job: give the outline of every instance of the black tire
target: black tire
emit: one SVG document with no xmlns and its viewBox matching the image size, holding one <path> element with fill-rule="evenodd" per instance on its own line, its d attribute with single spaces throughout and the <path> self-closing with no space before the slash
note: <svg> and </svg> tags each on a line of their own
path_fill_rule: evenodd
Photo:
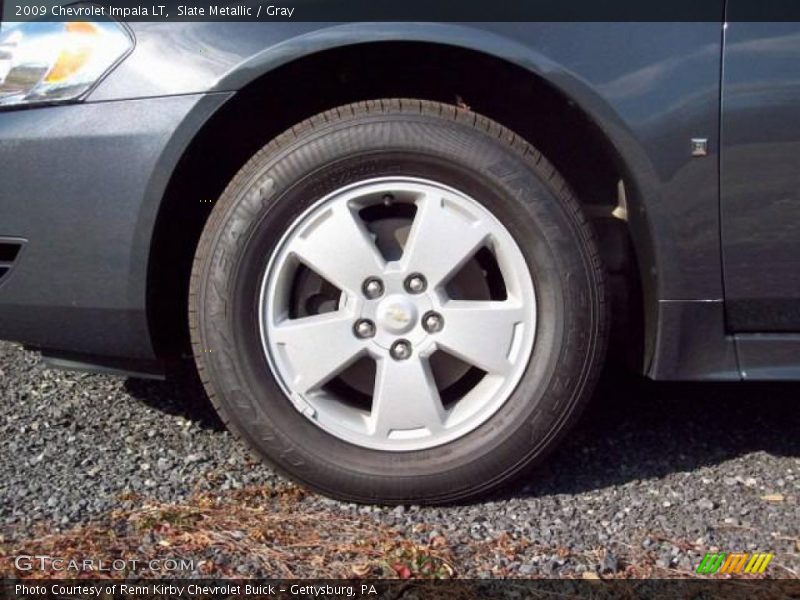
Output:
<svg viewBox="0 0 800 600">
<path fill-rule="evenodd" d="M 198 371 L 214 405 L 227 426 L 284 475 L 325 494 L 350 501 L 388 503 L 444 503 L 470 499 L 505 484 L 540 460 L 568 430 L 589 397 L 605 353 L 607 323 L 603 271 L 592 230 L 567 184 L 539 152 L 506 128 L 469 110 L 427 101 L 391 99 L 347 105 L 322 113 L 290 129 L 263 148 L 235 176 L 213 209 L 198 246 L 191 279 L 189 322 Z M 269 368 L 261 345 L 257 313 L 260 282 L 272 251 L 288 225 L 314 201 L 345 184 L 373 177 L 401 174 L 437 180 L 478 198 L 503 222 L 520 246 L 534 277 L 539 314 L 534 349 L 521 383 L 496 414 L 474 431 L 441 447 L 401 453 L 372 450 L 349 444 L 313 425 L 285 397 Z"/>
</svg>

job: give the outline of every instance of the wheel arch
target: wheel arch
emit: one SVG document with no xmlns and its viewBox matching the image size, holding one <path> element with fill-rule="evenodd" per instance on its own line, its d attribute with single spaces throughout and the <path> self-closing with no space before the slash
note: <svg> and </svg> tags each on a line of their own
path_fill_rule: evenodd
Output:
<svg viewBox="0 0 800 600">
<path fill-rule="evenodd" d="M 186 286 L 196 243 L 215 200 L 242 164 L 272 137 L 315 113 L 349 102 L 385 97 L 409 97 L 465 104 L 515 131 L 539 148 L 559 169 L 604 230 L 613 230 L 607 262 L 634 262 L 623 266 L 626 290 L 634 305 L 620 310 L 637 313 L 635 355 L 628 358 L 634 367 L 645 372 L 653 354 L 657 327 L 657 289 L 655 248 L 642 199 L 653 169 L 642 149 L 612 107 L 585 81 L 537 51 L 512 40 L 468 27 L 443 24 L 363 24 L 332 27 L 294 38 L 250 57 L 221 79 L 212 91 L 237 90 L 198 130 L 175 163 L 159 205 L 149 251 L 148 268 L 148 321 L 154 346 L 161 357 L 186 351 Z M 601 184 L 582 181 L 581 167 L 591 167 L 603 172 Z M 582 139 L 577 150 L 556 132 L 562 126 Z M 619 231 L 630 238 L 630 256 L 620 257 Z M 623 201 L 627 225 L 615 219 L 605 219 Z M 488 90 L 482 75 L 499 81 Z M 185 198 L 197 200 L 187 212 Z M 390 82 L 380 76 L 388 72 L 393 74 Z"/>
</svg>

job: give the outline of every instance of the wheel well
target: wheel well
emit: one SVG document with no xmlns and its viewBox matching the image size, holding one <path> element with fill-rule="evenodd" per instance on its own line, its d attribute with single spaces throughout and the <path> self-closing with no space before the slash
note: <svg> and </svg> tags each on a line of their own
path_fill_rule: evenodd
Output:
<svg viewBox="0 0 800 600">
<path fill-rule="evenodd" d="M 334 49 L 302 58 L 269 72 L 242 89 L 213 116 L 194 139 L 175 168 L 162 201 L 152 242 L 148 275 L 148 316 L 154 344 L 160 356 L 172 356 L 190 351 L 187 318 L 188 284 L 193 256 L 201 231 L 216 200 L 241 166 L 267 142 L 300 121 L 332 107 L 361 100 L 394 97 L 407 97 L 459 104 L 491 118 L 519 134 L 540 150 L 568 181 L 595 220 L 609 272 L 624 271 L 627 280 L 632 272 L 637 280 L 625 288 L 639 288 L 635 260 L 625 227 L 608 226 L 606 217 L 619 202 L 625 179 L 623 165 L 601 131 L 577 106 L 547 82 L 516 65 L 473 50 L 429 43 L 377 42 Z"/>
</svg>

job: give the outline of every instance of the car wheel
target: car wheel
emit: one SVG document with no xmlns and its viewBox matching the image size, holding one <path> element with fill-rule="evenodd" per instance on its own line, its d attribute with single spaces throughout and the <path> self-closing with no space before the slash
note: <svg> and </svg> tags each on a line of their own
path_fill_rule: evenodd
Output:
<svg viewBox="0 0 800 600">
<path fill-rule="evenodd" d="M 190 322 L 197 367 L 211 399 L 225 423 L 277 469 L 301 483 L 329 495 L 355 502 L 438 503 L 468 499 L 508 482 L 546 454 L 572 423 L 589 395 L 604 354 L 606 331 L 603 272 L 591 228 L 565 182 L 539 152 L 506 128 L 471 111 L 428 101 L 393 99 L 347 105 L 316 116 L 290 129 L 258 152 L 233 179 L 213 209 L 198 246 L 191 280 Z"/>
</svg>

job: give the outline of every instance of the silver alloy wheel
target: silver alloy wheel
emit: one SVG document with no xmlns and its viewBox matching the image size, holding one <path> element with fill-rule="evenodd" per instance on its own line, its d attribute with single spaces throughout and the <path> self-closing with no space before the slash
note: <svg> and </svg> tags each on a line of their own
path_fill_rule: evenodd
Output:
<svg viewBox="0 0 800 600">
<path fill-rule="evenodd" d="M 297 218 L 278 243 L 261 283 L 260 326 L 262 343 L 271 371 L 294 406 L 320 428 L 343 440 L 369 449 L 396 451 L 420 450 L 447 443 L 472 431 L 492 416 L 512 394 L 527 366 L 534 343 L 537 314 L 533 280 L 521 250 L 505 226 L 485 206 L 457 190 L 432 181 L 406 177 L 390 177 L 367 180 L 343 187 L 321 199 Z M 387 261 L 361 215 L 363 210 L 384 203 L 413 204 L 414 213 L 400 257 Z M 502 279 L 503 299 L 452 299 L 447 289 L 449 281 L 483 248 L 490 249 Z M 339 295 L 331 311 L 305 316 L 292 315 L 293 288 L 301 265 L 336 287 Z M 444 402 L 430 358 L 440 350 L 483 374 L 454 401 Z M 328 384 L 364 358 L 374 361 L 374 385 L 368 406 L 351 402 L 330 390 Z M 374 332 L 362 325 L 365 321 L 374 324 Z"/>
</svg>

